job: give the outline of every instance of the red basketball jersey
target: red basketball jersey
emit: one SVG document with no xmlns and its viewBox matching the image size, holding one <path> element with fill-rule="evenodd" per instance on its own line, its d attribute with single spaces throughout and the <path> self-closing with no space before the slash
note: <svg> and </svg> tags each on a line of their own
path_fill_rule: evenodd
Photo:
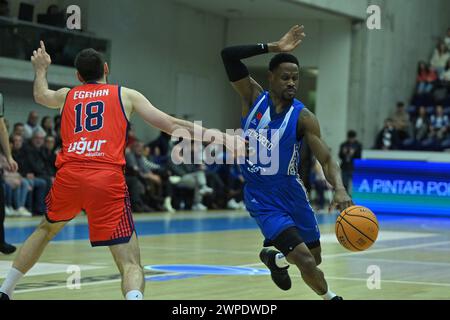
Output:
<svg viewBox="0 0 450 320">
<path fill-rule="evenodd" d="M 62 148 L 57 157 L 56 167 L 60 168 L 64 163 L 77 163 L 95 166 L 101 164 L 125 165 L 125 158 L 124 153 L 126 145 L 128 123 L 121 99 L 120 86 L 107 84 L 90 83 L 75 87 L 68 92 L 61 116 L 61 130 Z"/>
</svg>

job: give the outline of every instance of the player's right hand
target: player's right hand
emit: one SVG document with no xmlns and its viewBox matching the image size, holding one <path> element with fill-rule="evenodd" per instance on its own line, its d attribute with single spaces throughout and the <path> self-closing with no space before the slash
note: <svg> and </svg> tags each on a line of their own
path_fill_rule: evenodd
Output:
<svg viewBox="0 0 450 320">
<path fill-rule="evenodd" d="M 304 32 L 304 26 L 295 25 L 277 42 L 276 43 L 277 51 L 282 52 L 290 52 L 294 50 L 302 41 L 306 36 Z"/>
<path fill-rule="evenodd" d="M 33 51 L 33 56 L 31 57 L 31 61 L 36 72 L 37 71 L 46 71 L 51 63 L 51 58 L 49 54 L 46 51 L 45 45 L 43 41 L 40 41 L 40 48 L 37 48 L 39 49 Z"/>
</svg>

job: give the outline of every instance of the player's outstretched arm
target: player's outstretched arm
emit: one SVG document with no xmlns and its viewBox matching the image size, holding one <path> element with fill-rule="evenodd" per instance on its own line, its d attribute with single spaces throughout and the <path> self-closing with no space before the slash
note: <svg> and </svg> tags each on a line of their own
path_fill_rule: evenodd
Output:
<svg viewBox="0 0 450 320">
<path fill-rule="evenodd" d="M 239 136 L 230 135 L 217 130 L 207 129 L 197 124 L 170 116 L 152 105 L 148 99 L 138 91 L 126 88 L 122 88 L 122 96 L 130 102 L 132 106 L 132 110 L 139 114 L 147 123 L 175 137 L 193 140 L 198 140 L 207 142 L 211 142 L 210 137 L 214 135 L 214 143 L 222 144 L 237 156 L 244 156 L 246 151 L 246 144 L 244 139 Z M 205 135 L 205 130 L 209 130 L 209 134 Z"/>
<path fill-rule="evenodd" d="M 298 136 L 302 136 L 321 165 L 325 176 L 327 180 L 333 187 L 335 191 L 332 207 L 337 207 L 338 210 L 341 211 L 348 207 L 353 205 L 353 203 L 346 191 L 342 181 L 340 169 L 336 161 L 332 157 L 328 147 L 321 138 L 320 126 L 318 121 L 314 114 L 307 109 L 305 107 L 300 114 L 298 125 Z"/>
<path fill-rule="evenodd" d="M 40 40 L 40 48 L 33 51 L 33 55 L 31 59 L 32 64 L 35 71 L 35 78 L 33 88 L 33 95 L 36 103 L 40 104 L 49 108 L 56 109 L 61 108 L 64 104 L 67 93 L 71 89 L 67 88 L 63 88 L 56 91 L 48 89 L 47 74 L 47 70 L 51 63 L 51 59 L 49 55 L 46 51 L 44 42 Z"/>
<path fill-rule="evenodd" d="M 246 58 L 270 52 L 289 52 L 295 49 L 301 42 L 305 35 L 303 31 L 303 26 L 294 25 L 279 41 L 263 44 L 258 44 L 235 46 L 224 48 L 221 53 L 223 62 L 229 79 L 234 89 L 237 91 L 241 98 L 242 108 L 242 116 L 246 116 L 252 103 L 263 90 L 261 86 L 250 76 L 247 67 L 243 64 L 241 60 Z"/>
</svg>

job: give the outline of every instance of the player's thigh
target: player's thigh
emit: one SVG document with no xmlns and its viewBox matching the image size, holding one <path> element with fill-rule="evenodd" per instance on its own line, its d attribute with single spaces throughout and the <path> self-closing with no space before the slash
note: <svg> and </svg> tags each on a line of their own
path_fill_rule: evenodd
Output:
<svg viewBox="0 0 450 320">
<path fill-rule="evenodd" d="M 140 251 L 137 237 L 134 232 L 129 242 L 115 245 L 108 246 L 116 263 L 118 267 L 121 272 L 128 266 L 139 266 L 139 268 L 141 264 L 140 257 Z"/>
</svg>

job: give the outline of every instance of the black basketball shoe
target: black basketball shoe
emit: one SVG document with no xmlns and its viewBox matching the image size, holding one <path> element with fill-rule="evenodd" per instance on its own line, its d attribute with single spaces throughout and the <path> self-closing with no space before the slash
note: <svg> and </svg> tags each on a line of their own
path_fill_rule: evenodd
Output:
<svg viewBox="0 0 450 320">
<path fill-rule="evenodd" d="M 287 270 L 289 266 L 282 268 L 278 267 L 275 262 L 275 256 L 280 252 L 272 249 L 264 248 L 260 252 L 259 256 L 261 260 L 269 269 L 271 273 L 271 277 L 273 281 L 280 289 L 285 290 L 289 290 L 292 284 L 291 279 L 289 275 Z"/>
<path fill-rule="evenodd" d="M 4 244 L 0 244 L 0 252 L 6 255 L 14 253 L 16 251 L 16 247 L 7 243 L 2 243 Z"/>
<path fill-rule="evenodd" d="M 9 296 L 6 294 L 2 292 L 0 292 L 0 300 L 10 300 Z"/>
<path fill-rule="evenodd" d="M 342 300 L 344 299 L 340 296 L 336 296 L 331 299 L 332 300 Z"/>
</svg>

